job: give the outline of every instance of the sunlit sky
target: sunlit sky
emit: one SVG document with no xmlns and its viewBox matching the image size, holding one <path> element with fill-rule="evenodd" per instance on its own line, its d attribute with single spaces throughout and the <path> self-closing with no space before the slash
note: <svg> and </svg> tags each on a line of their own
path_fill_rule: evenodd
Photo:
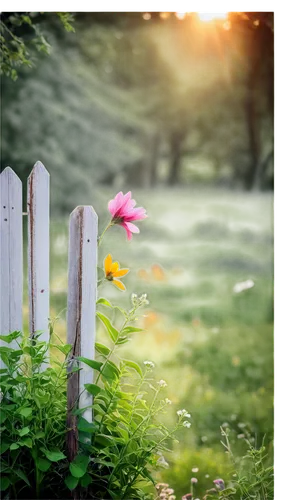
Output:
<svg viewBox="0 0 286 500">
<path fill-rule="evenodd" d="M 163 19 L 167 19 L 170 15 L 170 11 L 175 11 L 175 16 L 179 19 L 183 19 L 189 14 L 193 14 L 195 13 L 202 22 L 207 22 L 212 21 L 218 19 L 226 19 L 228 14 L 229 9 L 225 8 L 226 9 L 220 9 L 208 8 L 196 9 L 193 8 L 189 9 L 160 9 L 160 15 Z M 144 12 L 143 17 L 147 22 L 152 17 L 150 12 Z"/>
<path fill-rule="evenodd" d="M 191 15 L 196 14 L 200 20 L 200 21 L 205 22 L 210 22 L 216 20 L 226 20 L 228 15 L 228 12 L 216 13 L 196 12 L 176 12 L 175 14 L 177 18 L 182 20 L 187 16 Z M 167 17 L 166 15 L 170 14 L 168 13 L 162 13 L 161 17 Z M 165 16 L 162 15 L 166 14 L 165 15 Z"/>
</svg>

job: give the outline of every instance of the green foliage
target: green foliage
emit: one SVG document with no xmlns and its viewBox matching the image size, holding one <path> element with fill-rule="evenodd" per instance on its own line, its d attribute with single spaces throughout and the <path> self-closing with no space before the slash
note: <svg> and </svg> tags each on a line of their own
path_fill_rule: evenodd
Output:
<svg viewBox="0 0 286 500">
<path fill-rule="evenodd" d="M 165 384 L 159 383 L 151 386 L 151 369 L 147 364 L 144 371 L 135 361 L 122 359 L 117 352 L 120 345 L 128 340 L 128 336 L 139 330 L 131 325 L 137 313 L 138 308 L 146 302 L 145 298 L 137 301 L 129 311 L 119 310 L 108 302 L 108 307 L 119 313 L 122 319 L 121 327 L 115 328 L 107 316 L 99 311 L 97 315 L 104 326 L 109 340 L 109 348 L 101 343 L 95 345 L 99 357 L 102 361 L 95 366 L 93 361 L 80 357 L 79 360 L 95 368 L 95 384 L 86 384 L 86 388 L 94 397 L 93 401 L 94 415 L 94 426 L 89 425 L 83 418 L 79 422 L 79 429 L 83 434 L 88 433 L 91 443 L 84 445 L 80 438 L 84 450 L 91 458 L 87 468 L 87 460 L 82 467 L 70 466 L 70 472 L 76 479 L 87 472 L 92 479 L 89 487 L 91 492 L 95 489 L 102 498 L 138 498 L 142 496 L 140 485 L 143 479 L 148 482 L 153 481 L 149 468 L 154 466 L 159 455 L 166 449 L 166 445 L 173 437 L 174 432 L 182 426 L 182 420 L 181 416 L 171 433 L 159 420 L 161 412 L 165 412 L 167 404 L 160 394 Z M 106 299 L 101 299 L 98 304 L 107 305 Z M 72 486 L 76 483 L 68 479 Z M 152 398 L 148 392 L 152 391 Z"/>
<path fill-rule="evenodd" d="M 250 432 L 245 432 L 245 436 L 244 440 L 245 446 L 245 454 L 241 457 L 234 455 L 231 447 L 230 440 L 231 433 L 230 429 L 225 429 L 221 428 L 222 438 L 222 443 L 228 454 L 231 460 L 233 468 L 232 472 L 230 485 L 234 491 L 234 499 L 240 499 L 244 500 L 250 498 L 266 500 L 274 497 L 274 477 L 272 453 L 268 451 L 262 442 L 261 446 L 255 446 L 255 439 Z M 220 492 L 220 498 L 228 498 L 228 491 Z"/>
<path fill-rule="evenodd" d="M 160 420 L 161 414 L 165 413 L 167 404 L 162 392 L 167 384 L 162 380 L 157 383 L 152 381 L 151 373 L 153 364 L 145 363 L 144 370 L 134 361 L 121 358 L 118 353 L 121 344 L 126 342 L 132 333 L 142 330 L 131 326 L 139 308 L 147 302 L 145 295 L 135 301 L 129 311 L 120 310 L 122 321 L 121 327 L 115 328 L 107 317 L 98 311 L 98 316 L 104 325 L 109 339 L 110 348 L 101 343 L 95 345 L 100 361 L 78 356 L 79 369 L 84 363 L 94 369 L 94 384 L 85 384 L 85 388 L 93 397 L 94 422 L 90 423 L 81 416 L 84 410 L 75 408 L 73 412 L 77 417 L 77 426 L 79 434 L 79 452 L 72 462 L 68 463 L 65 449 L 67 364 L 71 345 L 46 344 L 40 340 L 40 334 L 29 340 L 17 332 L 1 337 L 8 345 L 15 339 L 19 348 L 15 350 L 5 346 L 0 348 L 0 354 L 7 367 L 1 371 L 1 449 L 2 491 L 11 490 L 16 498 L 34 497 L 43 498 L 48 494 L 56 498 L 68 497 L 68 491 L 80 488 L 92 496 L 97 495 L 101 498 L 144 498 L 141 481 L 147 485 L 155 482 L 151 472 L 158 460 L 174 438 L 174 433 L 182 427 L 185 413 L 179 416 L 171 432 Z M 50 346 L 57 347 L 65 360 L 61 363 L 56 361 L 56 367 L 39 368 L 46 360 L 46 353 Z M 108 308 L 118 312 L 117 308 L 108 303 Z M 99 304 L 106 306 L 108 300 L 102 299 Z M 56 494 L 53 487 L 57 483 Z"/>
<path fill-rule="evenodd" d="M 1 470 L 4 483 L 3 489 L 11 488 L 16 499 L 21 490 L 22 499 L 29 497 L 34 487 L 37 496 L 43 488 L 48 491 L 54 483 L 57 467 L 66 458 L 63 452 L 65 445 L 66 419 L 66 397 L 65 393 L 66 373 L 65 361 L 56 368 L 48 367 L 43 371 L 39 368 L 45 360 L 49 346 L 40 340 L 40 336 L 36 335 L 33 340 L 24 337 L 17 331 L 9 335 L 0 337 L 9 345 L 15 339 L 19 347 L 15 350 L 5 346 L 0 348 L 0 355 L 6 366 L 0 374 L 2 424 L 1 429 Z"/>
<path fill-rule="evenodd" d="M 2 13 L 0 22 L 1 58 L 1 64 L 0 68 L 1 74 L 4 74 L 15 81 L 18 77 L 18 69 L 22 66 L 26 66 L 30 68 L 35 64 L 34 52 L 41 52 L 46 54 L 50 54 L 50 45 L 39 24 L 50 14 L 38 13 L 18 13 Z M 56 13 L 66 31 L 74 31 L 72 24 L 73 18 L 71 14 L 67 13 Z"/>
</svg>

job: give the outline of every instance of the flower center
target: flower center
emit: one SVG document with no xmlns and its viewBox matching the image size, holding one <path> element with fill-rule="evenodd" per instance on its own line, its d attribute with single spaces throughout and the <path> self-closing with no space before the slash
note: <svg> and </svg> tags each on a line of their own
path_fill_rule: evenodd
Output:
<svg viewBox="0 0 286 500">
<path fill-rule="evenodd" d="M 123 222 L 124 220 L 124 218 L 119 216 L 117 216 L 115 215 L 112 220 L 112 223 L 115 224 L 119 224 Z"/>
</svg>

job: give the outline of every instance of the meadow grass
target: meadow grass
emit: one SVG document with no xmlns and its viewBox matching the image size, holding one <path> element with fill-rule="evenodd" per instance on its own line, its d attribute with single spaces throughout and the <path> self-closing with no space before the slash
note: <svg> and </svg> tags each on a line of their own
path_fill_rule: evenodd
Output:
<svg viewBox="0 0 286 500">
<path fill-rule="evenodd" d="M 272 401 L 273 389 L 273 261 L 272 195 L 268 193 L 247 193 L 218 190 L 159 190 L 133 192 L 139 205 L 146 208 L 149 216 L 147 220 L 140 223 L 141 235 L 134 235 L 132 242 L 127 242 L 124 230 L 120 227 L 114 227 L 107 233 L 100 250 L 99 267 L 108 252 L 123 267 L 130 267 L 130 273 L 123 279 L 128 291 L 123 294 L 108 282 L 99 288 L 99 296 L 104 296 L 127 309 L 131 293 L 147 293 L 150 303 L 137 325 L 145 328 L 144 332 L 136 335 L 124 348 L 126 356 L 141 362 L 147 359 L 155 362 L 158 377 L 168 382 L 168 397 L 172 400 L 175 410 L 185 407 L 192 413 L 192 432 L 181 431 L 181 442 L 174 447 L 174 453 L 168 458 L 171 467 L 162 474 L 166 481 L 170 476 L 177 493 L 186 493 L 192 475 L 191 468 L 200 463 L 200 482 L 196 489 L 198 495 L 212 486 L 212 480 L 228 471 L 228 462 L 220 443 L 220 427 L 226 420 L 239 435 L 244 425 L 249 427 L 259 441 L 266 433 L 270 447 L 273 431 Z M 67 272 L 68 217 L 64 219 L 52 219 L 51 230 L 51 317 L 60 316 L 54 330 L 64 339 L 66 334 L 65 319 Z M 103 229 L 109 218 L 106 206 L 97 206 L 95 199 L 94 206 L 100 217 L 99 228 Z M 239 293 L 233 293 L 234 284 L 253 279 L 254 287 Z M 115 195 L 107 189 L 101 193 L 106 202 Z M 99 325 L 97 340 L 103 339 L 104 333 Z M 235 446 L 241 447 L 239 439 Z"/>
</svg>

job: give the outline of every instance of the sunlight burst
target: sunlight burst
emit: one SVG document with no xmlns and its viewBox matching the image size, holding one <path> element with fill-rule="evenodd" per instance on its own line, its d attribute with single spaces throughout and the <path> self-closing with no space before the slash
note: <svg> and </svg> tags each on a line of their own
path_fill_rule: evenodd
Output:
<svg viewBox="0 0 286 500">
<path fill-rule="evenodd" d="M 215 20 L 226 20 L 227 18 L 228 13 L 227 12 L 221 13 L 209 13 L 197 12 L 199 19 L 203 22 L 209 22 Z"/>
</svg>

